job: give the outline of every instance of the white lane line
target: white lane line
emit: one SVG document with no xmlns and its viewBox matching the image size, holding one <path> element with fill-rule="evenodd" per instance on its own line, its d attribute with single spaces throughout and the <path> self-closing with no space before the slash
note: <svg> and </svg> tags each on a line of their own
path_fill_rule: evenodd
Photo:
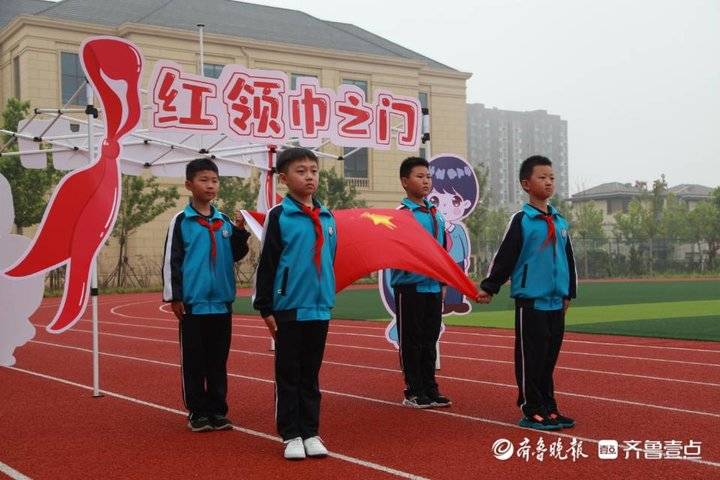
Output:
<svg viewBox="0 0 720 480">
<path fill-rule="evenodd" d="M 706 382 L 655 376 L 615 372 L 603 370 L 587 369 L 582 368 L 557 366 L 556 369 L 562 369 L 572 371 L 594 373 L 644 379 L 699 385 L 711 387 L 720 387 L 719 383 Z M 129 323 L 105 321 L 100 321 L 101 324 L 124 326 L 162 330 L 177 331 L 177 328 L 171 327 L 167 327 Z M 232 336 L 236 336 L 246 338 L 265 339 L 266 337 L 245 335 L 233 333 Z M 328 344 L 327 345 L 341 346 L 345 348 L 354 348 L 350 345 Z M 478 357 L 472 357 L 478 360 L 491 360 Z M 453 358 L 451 355 L 444 355 L 444 357 Z M 256 327 L 264 330 L 267 327 Z M 511 363 L 513 362 L 505 361 L 501 363 Z M 81 320 L 87 322 L 90 320 Z M 388 351 L 393 352 L 390 348 Z"/>
<path fill-rule="evenodd" d="M 442 410 L 426 409 L 421 412 L 443 415 L 455 418 L 479 422 L 521 430 L 530 430 L 512 423 L 491 419 Z M 322 393 L 380 404 L 404 408 L 401 403 L 329 390 L 321 389 Z M 180 368 L 179 364 L 164 362 L 137 357 L 101 352 L 101 355 L 118 358 L 172 367 Z M 598 439 L 587 438 L 574 435 L 556 432 L 545 432 L 550 435 L 585 441 L 592 443 L 599 443 Z M 229 377 L 239 378 L 269 384 L 274 384 L 274 380 L 260 378 L 236 374 L 228 373 Z M 716 467 L 720 467 L 720 463 L 711 461 L 694 459 L 677 459 Z M 48 344 L 48 345 L 91 353 L 91 349 L 62 345 Z M 56 378 L 30 371 L 23 370 L 15 367 L 6 367 L 14 370 L 18 370 L 44 377 Z M 80 386 L 79 384 L 62 379 L 57 379 L 63 382 Z M 185 415 L 185 412 L 172 409 L 172 411 Z M 92 387 L 83 385 L 82 387 L 91 391 Z M 256 432 L 262 435 L 268 435 L 261 432 Z M 161 406 L 163 410 L 170 408 Z M 118 398 L 133 398 L 122 396 Z M 418 477 L 405 477 L 409 478 L 420 478 Z"/>
<path fill-rule="evenodd" d="M 598 401 L 651 408 L 679 413 L 713 417 L 720 418 L 720 414 L 716 413 L 700 411 L 660 405 L 613 398 L 562 391 L 555 391 L 556 394 L 565 396 L 589 399 Z M 445 379 L 449 380 L 490 385 L 514 389 L 517 385 L 463 378 L 446 376 Z M 144 337 L 129 336 L 117 334 L 101 333 L 101 335 L 153 342 L 173 344 L 179 344 L 179 341 L 167 340 L 160 340 Z M 143 359 L 136 357 L 126 357 L 120 354 L 114 354 L 103 352 L 99 353 L 103 355 L 116 356 L 122 358 L 130 358 L 149 361 L 153 363 L 164 363 L 153 360 Z M 30 343 L 37 343 L 56 347 L 65 348 L 65 345 L 39 341 L 31 339 Z M 248 377 L 237 374 L 231 374 L 234 376 L 261 381 L 273 382 L 273 380 L 261 379 L 254 377 Z M 85 349 L 81 347 L 66 347 L 73 349 L 91 352 L 92 350 Z M 229 350 L 234 353 L 246 353 L 245 351 L 233 349 Z M 85 333 L 92 333 L 91 331 L 83 330 L 75 330 Z M 345 364 L 357 367 L 359 366 L 352 364 Z"/>
<path fill-rule="evenodd" d="M 576 355 L 615 359 L 632 360 L 637 360 L 653 362 L 670 363 L 708 367 L 720 367 L 720 364 L 669 359 L 646 357 L 641 357 L 622 355 L 572 351 L 573 350 L 562 350 L 562 355 Z M 513 350 L 514 346 L 505 346 L 478 344 L 461 343 L 454 342 L 460 345 L 466 345 L 485 348 L 495 348 L 509 350 Z M 140 319 L 151 319 L 177 323 L 176 320 L 161 319 L 146 317 L 138 317 L 115 313 L 123 318 Z M 233 324 L 233 326 L 266 330 L 265 327 L 253 325 L 237 325 Z M 330 331 L 328 335 L 341 335 L 372 336 L 364 334 L 350 334 Z M 247 338 L 261 338 L 269 340 L 269 336 L 256 336 L 235 334 L 233 335 L 243 336 Z M 443 354 L 443 358 L 466 358 L 460 357 Z M 134 324 L 131 326 L 145 326 L 151 328 L 160 328 L 138 324 Z M 103 323 L 112 323 L 107 321 L 102 322 Z M 442 340 L 441 343 L 449 343 Z"/>
<path fill-rule="evenodd" d="M 583 340 L 578 340 L 565 338 L 563 343 L 576 343 L 608 346 L 642 348 L 648 348 L 666 350 L 691 351 L 706 353 L 715 353 L 720 354 L 720 349 L 703 349 L 684 347 L 675 347 L 660 345 L 652 345 L 617 342 L 606 342 Z M 501 338 L 514 341 L 514 336 L 484 333 L 469 332 L 447 328 L 443 335 L 449 334 Z M 347 325 L 336 323 L 340 321 L 350 322 L 353 320 L 346 320 L 338 319 L 331 323 L 331 328 L 364 329 L 374 331 L 385 331 L 385 326 L 351 325 Z M 166 318 L 150 317 L 140 317 L 118 313 L 116 309 L 133 306 L 142 303 L 151 303 L 154 301 L 143 301 L 117 306 L 111 310 L 114 314 L 128 318 L 139 318 L 155 320 L 168 321 Z M 233 317 L 244 320 L 259 321 L 259 317 L 242 314 L 234 314 Z M 155 300 L 156 303 L 160 303 L 159 310 L 165 313 L 172 313 L 166 309 L 167 305 Z M 363 322 L 370 322 L 366 320 L 357 320 L 358 323 Z M 485 328 L 481 326 L 468 328 Z M 384 338 L 384 335 L 378 335 L 378 337 Z M 674 339 L 666 339 L 670 342 Z M 575 332 L 566 332 L 572 334 Z"/>
<path fill-rule="evenodd" d="M 661 345 L 639 344 L 634 343 L 612 342 L 593 341 L 585 340 L 569 339 L 565 338 L 562 343 L 573 343 L 597 345 L 622 347 L 645 348 L 667 350 L 688 351 L 696 352 L 720 354 L 720 349 L 706 349 L 683 347 L 676 347 Z M 471 332 L 466 332 L 446 329 L 445 334 L 453 334 L 469 336 L 489 337 L 506 339 L 510 341 L 514 340 L 514 336 L 510 335 L 505 335 Z M 665 339 L 670 342 L 677 341 L 691 341 L 687 340 Z M 576 332 L 566 332 L 566 334 L 572 334 Z M 469 327 L 472 328 L 483 328 L 481 327 Z M 347 328 L 354 328 L 351 325 Z M 585 334 L 589 336 L 594 334 Z"/>
<path fill-rule="evenodd" d="M 330 451 L 328 455 L 337 459 L 402 478 L 421 480 L 427 480 L 423 477 L 365 460 Z M 106 390 L 100 390 L 105 395 L 120 399 L 143 406 L 149 407 L 183 416 L 187 416 L 187 412 L 176 409 L 119 393 Z M 78 383 L 65 379 L 30 370 L 14 367 L 5 367 L 12 370 L 50 380 L 91 391 L 94 390 L 92 386 Z M 281 438 L 267 433 L 233 425 L 233 430 L 249 435 L 280 443 L 283 443 Z M 130 359 L 143 360 L 131 357 L 124 357 Z"/>
<path fill-rule="evenodd" d="M 126 302 L 128 300 L 126 299 L 108 299 L 103 301 L 99 301 L 98 304 L 99 306 L 103 306 L 119 302 L 120 301 Z M 62 304 L 58 303 L 54 303 L 50 304 L 44 304 L 39 306 L 38 309 L 49 308 L 57 308 Z"/>
<path fill-rule="evenodd" d="M 23 474 L 15 469 L 4 463 L 0 461 L 0 473 L 2 473 L 14 480 L 31 480 L 31 478 Z"/>
</svg>

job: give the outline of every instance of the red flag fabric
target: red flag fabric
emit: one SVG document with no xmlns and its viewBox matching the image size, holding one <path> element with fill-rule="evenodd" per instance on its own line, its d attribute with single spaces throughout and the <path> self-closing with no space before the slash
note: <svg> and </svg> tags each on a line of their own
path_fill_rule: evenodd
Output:
<svg viewBox="0 0 720 480">
<path fill-rule="evenodd" d="M 336 291 L 339 292 L 356 280 L 376 271 L 388 268 L 405 270 L 431 277 L 441 282 L 456 288 L 469 298 L 476 299 L 479 293 L 477 287 L 457 265 L 449 255 L 415 219 L 409 210 L 383 209 L 348 209 L 333 211 L 337 226 L 337 252 L 335 261 Z M 248 211 L 248 216 L 264 223 L 264 215 Z M 259 232 L 253 232 L 259 237 Z"/>
<path fill-rule="evenodd" d="M 409 210 L 383 209 L 348 209 L 333 211 L 337 225 L 338 244 L 335 262 L 336 291 L 340 291 L 356 280 L 373 272 L 387 268 L 400 269 L 424 275 L 456 288 L 469 298 L 476 299 L 479 293 L 476 286 L 458 266 L 449 255 L 415 219 Z"/>
</svg>

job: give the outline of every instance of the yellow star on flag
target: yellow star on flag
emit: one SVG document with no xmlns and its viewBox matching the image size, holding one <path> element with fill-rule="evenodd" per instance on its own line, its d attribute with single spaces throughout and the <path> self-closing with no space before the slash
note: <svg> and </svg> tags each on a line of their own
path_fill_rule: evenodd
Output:
<svg viewBox="0 0 720 480">
<path fill-rule="evenodd" d="M 392 230 L 398 227 L 391 221 L 392 217 L 391 216 L 375 214 L 366 212 L 361 215 L 361 217 L 370 219 L 374 225 L 381 225 L 386 227 L 391 230 Z"/>
</svg>

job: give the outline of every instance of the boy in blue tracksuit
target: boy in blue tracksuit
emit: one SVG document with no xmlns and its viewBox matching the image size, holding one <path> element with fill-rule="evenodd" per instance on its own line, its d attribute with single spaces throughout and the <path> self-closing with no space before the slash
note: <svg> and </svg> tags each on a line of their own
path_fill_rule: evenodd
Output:
<svg viewBox="0 0 720 480">
<path fill-rule="evenodd" d="M 506 281 L 511 277 L 511 297 L 515 299 L 516 308 L 515 323 L 515 363 L 516 379 L 519 391 L 518 402 L 523 414 L 519 424 L 525 427 L 543 430 L 555 430 L 574 426 L 575 420 L 560 414 L 554 394 L 553 373 L 563 340 L 565 315 L 571 299 L 576 297 L 576 275 L 574 258 L 568 230 L 569 224 L 548 201 L 554 193 L 554 179 L 551 160 L 541 156 L 531 156 L 521 165 L 519 178 L 522 186 L 529 195 L 529 201 L 511 219 L 500 247 L 490 266 L 488 277 L 482 281 L 480 301 L 486 304 Z"/>
<path fill-rule="evenodd" d="M 442 324 L 443 285 L 431 278 L 414 273 L 400 270 L 392 270 L 390 283 L 394 291 L 401 363 L 406 386 L 404 393 L 403 405 L 414 408 L 450 407 L 451 401 L 439 392 L 435 376 L 435 367 L 437 352 L 436 347 Z M 414 217 L 437 242 L 444 246 L 445 236 L 445 219 L 425 197 L 430 193 L 432 186 L 432 178 L 427 160 L 419 157 L 408 157 L 402 163 L 400 169 L 400 181 L 408 196 L 402 200 L 400 208 L 412 211 Z"/>
<path fill-rule="evenodd" d="M 302 148 L 289 148 L 278 155 L 276 166 L 280 179 L 288 188 L 288 194 L 281 203 L 270 210 L 266 218 L 260 258 L 256 275 L 256 288 L 253 306 L 259 311 L 275 341 L 276 411 L 277 429 L 285 444 L 284 456 L 288 459 L 302 459 L 307 456 L 322 457 L 328 453 L 318 433 L 321 395 L 318 380 L 331 314 L 335 299 L 335 279 L 333 267 L 336 251 L 336 225 L 333 215 L 312 196 L 318 188 L 319 170 L 318 159 L 312 151 Z"/>
<path fill-rule="evenodd" d="M 186 168 L 186 187 L 193 194 L 190 203 L 171 220 L 165 244 L 162 274 L 164 286 L 163 300 L 171 303 L 172 309 L 179 321 L 183 396 L 189 415 L 188 427 L 195 432 L 231 429 L 232 425 L 227 416 L 227 381 L 226 364 L 230 346 L 232 304 L 236 296 L 234 264 L 247 254 L 249 233 L 244 230 L 241 217 L 234 222 L 210 204 L 219 191 L 218 167 L 211 160 L 203 158 L 189 162 Z"/>
</svg>

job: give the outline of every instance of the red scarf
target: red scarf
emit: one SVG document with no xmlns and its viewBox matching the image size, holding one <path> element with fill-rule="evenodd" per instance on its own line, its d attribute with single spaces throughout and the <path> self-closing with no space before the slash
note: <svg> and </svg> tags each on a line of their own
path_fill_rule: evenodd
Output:
<svg viewBox="0 0 720 480">
<path fill-rule="evenodd" d="M 321 258 L 322 248 L 324 240 L 322 224 L 321 225 L 320 219 L 321 207 L 311 207 L 303 204 L 299 205 L 304 213 L 309 216 L 313 223 L 315 234 L 314 255 L 313 257 L 315 265 L 319 275 L 321 271 Z"/>
<path fill-rule="evenodd" d="M 436 240 L 437 239 L 438 231 L 438 224 L 436 216 L 436 210 L 437 210 L 435 206 L 433 206 L 428 209 L 427 207 L 423 206 L 419 206 L 418 208 L 421 212 L 428 213 L 430 214 L 433 222 L 433 236 Z"/>
<path fill-rule="evenodd" d="M 541 217 L 546 221 L 548 228 L 548 232 L 545 241 L 543 245 L 545 247 L 551 244 L 555 244 L 556 240 L 556 230 L 555 225 L 552 213 L 542 214 Z"/>
<path fill-rule="evenodd" d="M 199 224 L 207 228 L 210 235 L 211 243 L 211 250 L 210 255 L 211 259 L 211 263 L 214 264 L 216 259 L 216 240 L 214 232 L 220 229 L 223 225 L 223 220 L 219 219 L 214 219 L 211 225 L 204 217 L 196 216 L 197 220 Z"/>
</svg>

